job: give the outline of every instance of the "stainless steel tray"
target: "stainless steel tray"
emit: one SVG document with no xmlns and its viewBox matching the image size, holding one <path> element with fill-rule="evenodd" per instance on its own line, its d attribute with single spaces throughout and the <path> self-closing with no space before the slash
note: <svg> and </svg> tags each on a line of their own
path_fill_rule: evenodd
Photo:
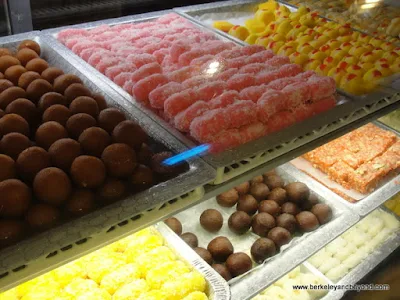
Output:
<svg viewBox="0 0 400 300">
<path fill-rule="evenodd" d="M 169 245 L 185 260 L 195 267 L 196 270 L 203 274 L 210 288 L 208 294 L 210 299 L 219 300 L 230 299 L 230 292 L 228 283 L 209 265 L 180 238 L 166 225 L 162 222 L 156 224 L 156 228 L 163 236 L 166 240 Z"/>
<path fill-rule="evenodd" d="M 10 275 L 15 275 L 21 281 L 24 276 L 28 276 L 33 269 L 30 265 L 42 260 L 41 264 L 47 268 L 56 260 L 55 255 L 84 243 L 89 239 L 93 239 L 97 234 L 110 231 L 116 226 L 120 226 L 119 235 L 123 235 L 125 231 L 131 231 L 138 230 L 142 226 L 160 219 L 159 211 L 163 209 L 169 214 L 194 204 L 201 199 L 204 193 L 204 185 L 215 178 L 215 171 L 199 158 L 189 162 L 189 170 L 175 178 L 157 185 L 145 191 L 127 198 L 45 232 L 22 241 L 16 245 L 0 251 L 0 290 L 6 284 L 13 283 L 17 279 Z M 8 37 L 0 39 L 0 46 L 15 49 L 19 42 L 25 39 L 33 39 L 41 45 L 42 55 L 51 65 L 61 68 L 65 73 L 75 74 L 81 78 L 84 83 L 90 90 L 101 93 L 111 105 L 120 109 L 131 119 L 136 121 L 148 134 L 152 138 L 175 152 L 180 152 L 188 149 L 178 141 L 174 137 L 135 107 L 131 102 L 125 99 L 108 86 L 94 76 L 82 72 L 75 67 L 74 63 L 68 60 L 68 56 L 54 50 L 51 44 L 35 31 L 31 33 Z M 121 227 L 129 221 L 131 226 Z M 96 248 L 96 244 L 90 246 Z M 47 261 L 46 258 L 53 258 Z"/>
<path fill-rule="evenodd" d="M 348 229 L 359 220 L 358 215 L 353 211 L 343 204 L 338 202 L 335 196 L 327 197 L 317 184 L 306 180 L 302 180 L 292 174 L 298 171 L 288 163 L 275 169 L 286 182 L 300 181 L 306 183 L 322 202 L 329 204 L 333 211 L 334 216 L 332 220 L 315 231 L 294 237 L 288 245 L 284 246 L 280 253 L 270 258 L 262 264 L 255 267 L 247 273 L 229 281 L 232 292 L 232 299 L 248 299 L 254 296 L 308 258 L 332 240 Z M 251 245 L 259 237 L 254 234 L 249 232 L 242 236 L 235 235 L 228 229 L 227 222 L 229 215 L 235 211 L 235 207 L 231 208 L 226 208 L 219 206 L 214 197 L 209 200 L 181 213 L 175 216 L 182 222 L 184 228 L 184 232 L 189 231 L 194 233 L 198 236 L 199 242 L 201 247 L 206 247 L 209 241 L 216 236 L 221 235 L 228 237 L 231 241 L 236 251 L 245 252 L 249 253 Z M 208 208 L 214 208 L 219 210 L 224 217 L 224 224 L 221 230 L 214 234 L 209 233 L 202 228 L 199 223 L 199 219 L 201 212 Z"/>
</svg>

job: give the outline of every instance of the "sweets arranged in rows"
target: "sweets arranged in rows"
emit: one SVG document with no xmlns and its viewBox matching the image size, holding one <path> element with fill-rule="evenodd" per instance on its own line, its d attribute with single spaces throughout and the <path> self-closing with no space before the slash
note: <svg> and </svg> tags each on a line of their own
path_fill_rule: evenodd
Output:
<svg viewBox="0 0 400 300">
<path fill-rule="evenodd" d="M 277 54 L 288 56 L 291 62 L 300 65 L 306 70 L 312 70 L 321 75 L 327 75 L 334 79 L 338 87 L 349 93 L 357 95 L 368 93 L 378 88 L 380 84 L 389 85 L 385 80 L 392 81 L 389 77 L 400 72 L 400 48 L 393 43 L 352 30 L 349 24 L 340 24 L 328 21 L 318 16 L 317 12 L 311 12 L 302 5 L 296 12 L 292 12 L 285 6 L 273 1 L 260 4 L 254 18 L 246 21 L 244 26 L 236 25 L 223 21 L 215 21 L 213 26 L 251 44 L 261 45 Z"/>
<path fill-rule="evenodd" d="M 242 275 L 252 269 L 253 261 L 257 264 L 261 264 L 267 259 L 279 253 L 295 237 L 304 233 L 314 231 L 331 220 L 333 216 L 331 208 L 326 204 L 320 202 L 304 183 L 296 182 L 286 183 L 274 170 L 263 175 L 256 177 L 250 182 L 245 182 L 233 189 L 219 195 L 216 200 L 218 209 L 207 209 L 202 212 L 199 218 L 200 226 L 188 224 L 190 220 L 179 220 L 175 218 L 166 219 L 165 223 L 187 243 L 226 280 Z M 244 248 L 238 243 L 245 244 L 246 235 L 252 244 L 251 249 L 247 249 L 243 252 L 235 252 L 235 248 Z M 206 245 L 199 245 L 198 235 L 204 235 L 205 233 L 211 241 Z M 184 227 L 189 227 L 199 231 L 195 233 L 189 232 L 182 233 Z M 226 236 L 221 236 L 221 232 L 225 232 Z M 236 211 L 231 211 L 236 205 Z M 224 220 L 224 214 L 229 220 Z M 229 230 L 225 231 L 226 224 Z M 248 254 L 244 252 L 250 252 L 251 258 Z M 199 211 L 195 207 L 194 211 Z M 190 212 L 191 217 L 194 212 Z"/>
<path fill-rule="evenodd" d="M 122 111 L 108 106 L 103 96 L 91 92 L 75 74 L 65 74 L 60 68 L 52 67 L 40 57 L 41 47 L 34 41 L 26 40 L 20 44 L 15 54 L 4 48 L 0 48 L 0 87 L 0 248 L 15 243 L 23 237 L 52 227 L 72 217 L 83 215 L 98 207 L 109 204 L 130 194 L 144 190 L 185 170 L 185 165 L 170 168 L 161 164 L 164 159 L 171 156 L 171 152 L 152 153 L 159 145 L 150 139 L 142 128 L 133 121 L 129 120 Z"/>
<path fill-rule="evenodd" d="M 188 21 L 175 14 L 169 14 L 150 22 L 126 24 L 111 26 L 104 25 L 89 30 L 83 29 L 68 29 L 60 32 L 57 38 L 74 52 L 131 94 L 136 100 L 146 104 L 181 132 L 186 133 L 200 143 L 211 143 L 214 151 L 234 147 L 278 130 L 327 110 L 335 106 L 335 83 L 331 78 L 319 76 L 313 72 L 303 72 L 298 65 L 291 64 L 287 57 L 275 55 L 261 46 L 239 47 L 232 43 L 219 40 L 212 34 L 203 32 Z"/>
<path fill-rule="evenodd" d="M 0 299 L 15 300 L 69 300 L 73 299 L 80 300 L 126 300 L 130 299 L 145 300 L 175 300 L 179 299 L 186 300 L 207 300 L 206 290 L 208 290 L 207 283 L 204 277 L 185 262 L 179 259 L 177 255 L 166 244 L 162 236 L 152 228 L 148 228 L 92 253 L 27 282 L 20 285 L 0 295 Z"/>
</svg>

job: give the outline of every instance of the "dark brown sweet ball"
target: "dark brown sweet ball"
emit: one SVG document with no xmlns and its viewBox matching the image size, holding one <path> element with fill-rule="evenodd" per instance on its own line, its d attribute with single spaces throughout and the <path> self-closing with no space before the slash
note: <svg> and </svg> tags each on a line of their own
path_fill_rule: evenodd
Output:
<svg viewBox="0 0 400 300">
<path fill-rule="evenodd" d="M 187 233 L 184 233 L 180 236 L 182 240 L 188 244 L 191 248 L 195 248 L 198 247 L 198 239 L 196 235 L 190 232 L 185 232 Z"/>
<path fill-rule="evenodd" d="M 246 212 L 242 211 L 236 211 L 229 217 L 228 221 L 228 225 L 231 231 L 235 233 L 240 235 L 245 233 L 250 229 L 252 220 L 251 219 L 251 218 Z"/>
<path fill-rule="evenodd" d="M 271 191 L 272 190 L 279 187 L 282 188 L 284 187 L 284 182 L 282 178 L 280 176 L 276 175 L 271 175 L 267 177 L 264 177 L 264 182 L 268 187 Z"/>
<path fill-rule="evenodd" d="M 21 63 L 24 67 L 30 60 L 37 58 L 39 58 L 39 56 L 34 50 L 27 48 L 23 48 L 17 52 L 16 57 Z"/>
<path fill-rule="evenodd" d="M 154 177 L 153 172 L 150 168 L 144 165 L 140 164 L 139 163 L 133 172 L 133 173 L 129 178 L 129 182 L 133 187 L 134 191 L 138 191 L 137 192 L 145 190 L 149 188 L 153 185 L 155 181 Z"/>
<path fill-rule="evenodd" d="M 32 145 L 31 141 L 26 136 L 19 133 L 10 133 L 6 135 L 0 140 L 0 149 L 2 153 L 7 155 L 14 159 L 16 161 L 21 152 L 28 148 Z"/>
<path fill-rule="evenodd" d="M 250 183 L 247 181 L 239 185 L 234 188 L 237 191 L 239 195 L 244 195 L 248 193 L 250 189 Z"/>
<path fill-rule="evenodd" d="M 218 274 L 227 281 L 231 280 L 232 279 L 232 275 L 230 273 L 228 269 L 225 265 L 221 264 L 213 264 L 212 267 Z"/>
<path fill-rule="evenodd" d="M 294 203 L 292 202 L 287 202 L 283 204 L 281 208 L 282 208 L 282 213 L 285 213 L 293 215 L 297 215 L 300 211 L 299 207 Z"/>
<path fill-rule="evenodd" d="M 112 178 L 107 178 L 102 186 L 97 190 L 97 194 L 98 198 L 102 200 L 103 202 L 107 204 L 112 203 L 119 200 L 123 197 L 124 197 L 127 191 L 126 185 L 125 185 L 123 181 L 118 179 Z"/>
<path fill-rule="evenodd" d="M 215 232 L 219 231 L 222 227 L 223 223 L 223 219 L 222 215 L 218 210 L 212 209 L 206 209 L 200 216 L 200 223 L 202 227 L 206 230 L 210 232 Z"/>
<path fill-rule="evenodd" d="M 49 154 L 51 162 L 54 166 L 63 170 L 66 172 L 69 172 L 73 161 L 82 154 L 81 145 L 76 141 L 72 139 L 68 138 L 64 138 L 58 140 L 51 145 L 49 149 Z"/>
<path fill-rule="evenodd" d="M 66 124 L 66 128 L 68 132 L 69 135 L 73 138 L 78 139 L 80 135 L 81 135 L 83 131 L 91 127 L 93 127 L 97 125 L 95 118 L 87 114 L 83 113 L 79 113 L 74 115 L 69 118 Z"/>
<path fill-rule="evenodd" d="M 0 109 L 0 118 L 2 118 L 5 114 L 5 112 L 4 111 Z"/>
<path fill-rule="evenodd" d="M 312 231 L 318 228 L 319 226 L 319 222 L 316 216 L 312 213 L 308 211 L 303 211 L 296 215 L 296 219 L 298 224 L 299 229 L 304 232 L 307 232 Z"/>
<path fill-rule="evenodd" d="M 18 82 L 18 86 L 25 90 L 26 90 L 30 83 L 34 81 L 34 80 L 41 79 L 41 77 L 39 73 L 32 71 L 27 71 L 20 76 Z"/>
<path fill-rule="evenodd" d="M 17 85 L 20 77 L 23 73 L 27 72 L 27 71 L 23 66 L 19 65 L 15 65 L 10 67 L 4 73 L 5 78 L 11 81 L 15 85 Z"/>
<path fill-rule="evenodd" d="M 35 136 L 35 140 L 37 144 L 38 145 L 46 150 L 48 150 L 52 144 L 58 140 L 65 138 L 69 137 L 68 136 L 66 129 L 60 124 L 56 122 L 52 121 L 42 124 L 37 130 Z"/>
<path fill-rule="evenodd" d="M 281 188 L 275 188 L 269 193 L 268 198 L 270 200 L 272 200 L 276 202 L 280 205 L 283 205 L 286 201 L 287 203 L 287 193 L 285 189 Z"/>
<path fill-rule="evenodd" d="M 66 202 L 70 195 L 72 189 L 71 182 L 68 176 L 65 172 L 60 169 L 54 167 L 50 167 L 42 170 L 38 172 L 34 179 L 33 183 L 33 187 L 34 193 L 38 200 L 44 203 L 52 205 L 58 206 Z"/>
<path fill-rule="evenodd" d="M 180 221 L 176 218 L 174 217 L 170 217 L 172 218 L 165 219 L 164 222 L 168 227 L 178 235 L 181 235 L 182 233 L 182 225 Z"/>
<path fill-rule="evenodd" d="M 264 179 L 267 177 L 274 175 L 278 175 L 275 169 L 268 171 L 264 173 L 263 174 Z"/>
<path fill-rule="evenodd" d="M 227 237 L 219 236 L 210 241 L 207 247 L 207 249 L 211 254 L 214 260 L 218 262 L 225 262 L 230 255 L 234 253 L 234 249 L 232 244 Z"/>
<path fill-rule="evenodd" d="M 111 134 L 116 126 L 120 123 L 126 120 L 126 117 L 124 113 L 119 110 L 115 108 L 108 108 L 101 111 L 98 117 L 99 126 L 104 129 Z"/>
<path fill-rule="evenodd" d="M 26 181 L 31 182 L 40 171 L 51 166 L 50 155 L 42 148 L 34 146 L 35 147 L 30 147 L 21 152 L 22 153 L 18 156 L 17 163 L 17 167 L 19 175 Z"/>
<path fill-rule="evenodd" d="M 93 98 L 85 96 L 81 96 L 79 97 L 78 97 L 72 101 L 69 107 L 71 111 L 73 114 L 84 113 L 88 114 L 94 117 L 96 119 L 99 113 L 99 109 L 98 106 L 96 102 Z"/>
<path fill-rule="evenodd" d="M 36 103 L 39 101 L 42 96 L 43 95 L 54 90 L 50 83 L 43 79 L 36 79 L 30 83 L 26 89 L 27 96 L 28 98 Z"/>
<path fill-rule="evenodd" d="M 13 56 L 11 55 L 13 55 L 11 51 L 7 48 L 2 47 L 1 49 L 0 47 L 0 57 L 7 55 Z"/>
<path fill-rule="evenodd" d="M 30 124 L 37 122 L 38 118 L 38 112 L 36 107 L 34 103 L 28 100 L 23 98 L 20 98 L 15 100 L 7 106 L 6 110 L 5 110 L 7 114 L 16 114 L 22 117 Z"/>
<path fill-rule="evenodd" d="M 324 224 L 328 222 L 332 219 L 332 210 L 327 204 L 323 203 L 318 203 L 312 207 L 311 211 L 317 218 L 320 224 Z"/>
<path fill-rule="evenodd" d="M 3 73 L 0 72 L 0 79 L 4 79 L 5 78 Z"/>
<path fill-rule="evenodd" d="M 243 211 L 250 215 L 252 215 L 256 213 L 258 209 L 258 203 L 256 199 L 251 195 L 243 195 L 239 197 L 239 198 L 236 209 L 239 211 Z"/>
<path fill-rule="evenodd" d="M 31 60 L 25 66 L 28 71 L 32 71 L 36 72 L 40 74 L 49 67 L 49 64 L 43 59 L 39 58 L 35 58 Z"/>
<path fill-rule="evenodd" d="M 217 196 L 217 202 L 220 206 L 227 207 L 232 207 L 237 204 L 237 203 L 239 199 L 239 195 L 236 189 L 231 189 Z"/>
<path fill-rule="evenodd" d="M 24 40 L 19 44 L 18 49 L 19 50 L 27 48 L 34 50 L 39 56 L 41 54 L 41 50 L 40 45 L 36 42 L 32 40 Z"/>
<path fill-rule="evenodd" d="M 116 144 L 112 144 L 105 148 L 101 156 L 101 158 L 105 165 L 108 173 L 112 176 L 120 178 L 126 177 L 132 174 L 137 164 L 135 151 L 132 148 L 125 144 L 118 143 Z"/>
<path fill-rule="evenodd" d="M 0 182 L 0 205 L 1 209 L 0 212 L 0 216 L 5 217 L 19 217 L 23 215 L 27 211 L 32 199 L 32 194 L 30 188 L 26 184 L 19 180 L 15 179 L 8 179 Z"/>
<path fill-rule="evenodd" d="M 252 183 L 250 190 L 250 194 L 258 201 L 260 201 L 268 199 L 269 189 L 267 185 L 263 183 L 254 183 L 253 185 Z"/>
<path fill-rule="evenodd" d="M 104 164 L 101 160 L 96 157 L 83 155 L 76 158 L 73 162 L 71 166 L 70 173 L 73 180 L 78 186 L 85 188 L 96 188 L 101 186 L 104 182 L 106 178 L 106 169 Z"/>
<path fill-rule="evenodd" d="M 79 137 L 79 141 L 84 152 L 89 155 L 100 157 L 105 149 L 111 142 L 111 138 L 107 132 L 103 129 L 99 127 L 90 127 L 92 128 L 85 129 Z"/>
<path fill-rule="evenodd" d="M 42 113 L 47 109 L 53 105 L 60 105 L 67 106 L 67 101 L 64 96 L 58 93 L 54 92 L 48 92 L 41 97 L 38 103 L 38 108 L 41 113 Z"/>
<path fill-rule="evenodd" d="M 251 248 L 251 255 L 255 262 L 259 264 L 263 263 L 266 259 L 276 254 L 276 252 L 277 252 L 275 243 L 271 240 L 267 238 L 258 238 L 253 244 Z"/>
<path fill-rule="evenodd" d="M 78 97 L 83 96 L 91 97 L 93 95 L 92 94 L 89 89 L 82 84 L 78 83 L 73 83 L 75 84 L 72 84 L 65 90 L 64 95 L 68 102 L 69 103 L 70 103 Z"/>
<path fill-rule="evenodd" d="M 21 240 L 24 235 L 25 229 L 24 223 L 20 221 L 14 220 L 0 220 L 0 248 L 8 246 L 16 243 L 20 240 Z"/>
<path fill-rule="evenodd" d="M 119 123 L 114 129 L 112 135 L 113 141 L 117 143 L 122 143 L 126 144 L 136 150 L 139 150 L 143 143 L 147 142 L 148 137 L 145 131 L 137 124 L 134 121 L 128 120 Z"/>
<path fill-rule="evenodd" d="M 207 250 L 205 248 L 199 247 L 195 247 L 194 250 L 204 261 L 210 265 L 213 263 L 213 259 L 211 253 Z"/>
<path fill-rule="evenodd" d="M 28 122 L 22 117 L 16 114 L 7 114 L 1 118 L 0 121 L 0 135 L 5 135 L 9 133 L 20 133 L 26 136 L 29 136 L 30 130 Z"/>
<path fill-rule="evenodd" d="M 100 111 L 101 111 L 107 108 L 108 106 L 108 105 L 105 99 L 102 95 L 98 93 L 94 93 L 92 97 L 93 97 L 93 98 L 97 103 Z"/>
<path fill-rule="evenodd" d="M 226 266 L 230 272 L 233 277 L 236 277 L 245 273 L 252 269 L 252 262 L 249 256 L 243 252 L 239 252 L 237 253 L 232 254 L 227 258 L 226 262 Z"/>
<path fill-rule="evenodd" d="M 276 218 L 276 225 L 283 228 L 287 229 L 289 232 L 293 234 L 296 230 L 297 226 L 297 222 L 295 216 L 291 215 L 292 214 L 283 213 Z"/>
<path fill-rule="evenodd" d="M 0 79 L 0 93 L 1 93 L 7 89 L 15 85 L 10 81 L 6 79 Z"/>
<path fill-rule="evenodd" d="M 64 94 L 65 90 L 72 84 L 77 83 L 83 84 L 82 80 L 77 76 L 73 74 L 63 74 L 65 75 L 61 75 L 55 78 L 53 85 L 54 86 L 54 90 L 59 93 Z"/>
<path fill-rule="evenodd" d="M 50 83 L 53 84 L 56 78 L 62 75 L 64 75 L 64 73 L 61 69 L 54 67 L 50 67 L 46 69 L 41 73 L 41 77 Z"/>
<path fill-rule="evenodd" d="M 294 182 L 288 184 L 284 187 L 287 193 L 287 196 L 288 200 L 295 203 L 300 204 L 308 199 L 310 195 L 310 191 L 308 187 L 304 183 L 298 182 Z"/>
<path fill-rule="evenodd" d="M 91 190 L 87 189 L 78 189 L 74 191 L 73 192 L 71 196 L 68 200 L 66 204 L 66 209 L 69 214 L 76 216 L 81 216 L 86 214 L 92 211 L 95 207 L 95 195 Z"/>
<path fill-rule="evenodd" d="M 260 202 L 258 211 L 261 212 L 265 212 L 270 214 L 271 215 L 276 217 L 277 216 L 281 213 L 281 207 L 275 201 L 271 200 L 265 200 Z"/>
<path fill-rule="evenodd" d="M 10 87 L 2 92 L 1 91 L 0 98 L 0 108 L 4 110 L 7 106 L 15 100 L 19 98 L 25 98 L 27 97 L 27 93 L 21 88 L 12 86 L 14 87 Z"/>
<path fill-rule="evenodd" d="M 0 154 L 0 182 L 8 179 L 12 179 L 16 177 L 17 174 L 16 169 L 16 165 L 14 160 L 10 157 L 6 155 L 2 154 Z"/>
<path fill-rule="evenodd" d="M 62 125 L 62 126 L 66 126 L 66 124 L 68 120 L 71 116 L 72 114 L 70 110 L 65 106 L 59 104 L 55 104 L 46 109 L 43 114 L 42 119 L 43 123 L 49 122 L 52 121 L 56 122 Z"/>
<path fill-rule="evenodd" d="M 150 147 L 145 143 L 143 143 L 140 148 L 138 152 L 137 150 L 137 158 L 138 162 L 145 165 L 149 165 L 151 160 L 151 158 L 154 154 L 154 153 Z"/>
<path fill-rule="evenodd" d="M 19 60 L 16 58 L 10 55 L 5 55 L 0 57 L 0 72 L 5 73 L 6 70 L 10 67 L 15 65 L 19 65 L 21 64 Z"/>
<path fill-rule="evenodd" d="M 313 206 L 319 203 L 319 201 L 318 197 L 314 194 L 310 194 L 309 198 L 301 204 L 301 208 L 304 210 L 311 210 Z"/>
<path fill-rule="evenodd" d="M 270 230 L 275 227 L 275 221 L 274 217 L 267 213 L 264 212 L 256 214 L 253 218 L 252 223 L 252 229 L 254 233 L 262 237 L 266 237 L 269 231 Z"/>
<path fill-rule="evenodd" d="M 171 152 L 167 151 L 163 152 L 161 152 L 153 155 L 151 159 L 150 166 L 154 172 L 160 175 L 164 175 L 167 177 L 171 177 L 177 175 L 181 173 L 185 170 L 186 164 L 179 164 L 170 166 L 163 163 L 166 159 L 171 157 L 175 155 Z"/>
<path fill-rule="evenodd" d="M 262 175 L 260 175 L 255 177 L 250 181 L 251 186 L 252 185 L 256 183 L 263 183 L 264 179 Z"/>
<path fill-rule="evenodd" d="M 52 227 L 57 223 L 60 218 L 60 211 L 56 208 L 50 205 L 46 204 L 34 204 L 28 211 L 26 215 L 26 220 L 30 227 L 31 228 L 36 231 L 42 231 L 48 229 Z"/>
<path fill-rule="evenodd" d="M 274 241 L 275 245 L 279 248 L 284 245 L 289 243 L 291 240 L 291 233 L 286 229 L 282 227 L 275 227 L 269 231 L 267 237 L 273 241 Z"/>
</svg>

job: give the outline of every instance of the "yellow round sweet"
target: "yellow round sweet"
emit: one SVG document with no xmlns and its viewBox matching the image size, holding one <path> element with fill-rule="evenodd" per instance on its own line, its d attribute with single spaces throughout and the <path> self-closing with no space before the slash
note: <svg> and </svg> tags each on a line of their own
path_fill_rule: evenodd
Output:
<svg viewBox="0 0 400 300">
<path fill-rule="evenodd" d="M 371 69 L 372 67 L 373 69 L 375 65 L 373 63 L 369 62 L 363 62 L 365 63 L 361 63 L 360 66 L 364 71 L 367 71 Z"/>
<path fill-rule="evenodd" d="M 140 295 L 138 299 L 137 297 L 137 300 L 164 300 L 166 297 L 165 293 L 159 290 L 151 290 L 153 291 L 146 292 Z"/>
<path fill-rule="evenodd" d="M 316 24 L 315 19 L 311 14 L 312 13 L 308 13 L 306 14 L 301 16 L 299 20 L 299 23 L 303 25 L 308 27 L 312 27 Z"/>
<path fill-rule="evenodd" d="M 395 61 L 399 58 L 399 56 L 396 52 L 392 51 L 385 52 L 382 56 L 382 58 L 387 59 L 389 63 L 393 63 Z"/>
<path fill-rule="evenodd" d="M 370 44 L 375 47 L 380 47 L 380 46 L 384 41 L 378 38 L 373 37 L 373 39 L 372 37 L 369 41 L 369 45 Z"/>
<path fill-rule="evenodd" d="M 351 94 L 358 95 L 364 94 L 365 92 L 365 83 L 362 77 L 358 76 L 355 74 L 347 74 L 347 75 L 343 77 L 340 83 L 340 88 L 347 92 Z"/>
<path fill-rule="evenodd" d="M 257 40 L 259 37 L 258 35 L 254 34 L 250 34 L 245 40 L 245 42 L 251 45 L 255 44 Z"/>
<path fill-rule="evenodd" d="M 280 55 L 290 56 L 291 54 L 295 52 L 295 48 L 291 46 L 285 45 L 283 46 L 278 50 L 277 54 Z"/>
<path fill-rule="evenodd" d="M 65 287 L 68 284 L 75 278 L 83 278 L 87 275 L 86 271 L 83 267 L 76 263 L 72 262 L 72 263 L 67 264 L 54 270 L 53 273 L 55 280 L 59 283 L 61 287 Z"/>
<path fill-rule="evenodd" d="M 127 264 L 122 266 L 114 271 L 104 276 L 101 281 L 100 286 L 112 295 L 118 289 L 123 285 L 137 279 L 140 279 L 141 273 L 138 267 L 134 264 Z"/>
<path fill-rule="evenodd" d="M 124 285 L 117 290 L 114 294 L 113 296 L 113 300 L 127 300 L 136 299 L 140 297 L 140 295 L 146 293 L 149 289 L 149 288 L 145 280 L 141 279 L 138 279 Z"/>
<path fill-rule="evenodd" d="M 202 292 L 194 292 L 192 293 L 191 293 L 184 298 L 182 299 L 185 300 L 208 300 L 208 298 L 206 294 Z"/>
<path fill-rule="evenodd" d="M 266 36 L 258 37 L 255 43 L 255 44 L 260 45 L 266 47 L 268 47 L 269 43 L 272 41 L 270 37 L 270 35 L 268 35 Z"/>
<path fill-rule="evenodd" d="M 309 42 L 310 46 L 311 46 L 315 49 L 319 49 L 324 43 L 320 42 L 322 41 L 317 40 L 313 40 Z"/>
<path fill-rule="evenodd" d="M 381 44 L 380 48 L 382 48 L 382 50 L 387 51 L 392 51 L 395 47 L 396 46 L 392 43 L 390 42 L 386 42 L 382 44 Z"/>
<path fill-rule="evenodd" d="M 366 72 L 363 77 L 363 80 L 366 82 L 377 82 L 381 79 L 383 75 L 379 70 L 375 68 L 372 68 Z"/>
<path fill-rule="evenodd" d="M 341 49 L 347 53 L 348 53 L 351 48 L 353 47 L 352 43 L 348 42 L 344 42 L 346 43 L 342 43 L 340 46 L 340 50 Z"/>
<path fill-rule="evenodd" d="M 327 54 L 319 50 L 315 50 L 310 53 L 309 54 L 309 58 L 315 60 L 323 61 L 327 56 Z"/>
<path fill-rule="evenodd" d="M 396 73 L 400 73 L 400 61 L 398 60 L 396 60 L 396 62 L 390 66 L 391 71 L 395 74 Z"/>
<path fill-rule="evenodd" d="M 331 68 L 328 73 L 327 75 L 335 80 L 335 81 L 338 85 L 340 83 L 343 76 L 345 76 L 346 72 L 341 68 Z"/>
<path fill-rule="evenodd" d="M 306 54 L 302 54 L 298 52 L 293 52 L 289 57 L 290 61 L 293 63 L 303 66 L 307 63 L 309 59 L 307 55 Z"/>
<path fill-rule="evenodd" d="M 353 38 L 351 34 L 347 34 L 345 35 L 336 37 L 336 39 L 342 43 L 347 42 L 349 42 L 353 40 Z"/>
<path fill-rule="evenodd" d="M 120 259 L 108 258 L 103 259 L 98 261 L 92 261 L 88 263 L 86 268 L 87 272 L 89 278 L 100 284 L 100 283 L 104 276 L 124 265 L 126 264 L 125 260 L 121 257 Z"/>
<path fill-rule="evenodd" d="M 64 288 L 64 292 L 65 292 L 70 295 L 75 296 L 97 288 L 98 288 L 98 286 L 96 282 L 92 280 L 89 279 L 75 278 Z"/>
<path fill-rule="evenodd" d="M 307 43 L 308 43 L 313 40 L 313 37 L 308 35 L 304 35 L 302 36 L 297 39 L 298 44 L 301 45 Z"/>
<path fill-rule="evenodd" d="M 345 62 L 349 65 L 354 65 L 358 63 L 358 57 L 350 55 L 346 55 L 348 56 L 343 57 L 341 61 L 344 62 Z"/>
<path fill-rule="evenodd" d="M 256 13 L 254 18 L 265 25 L 267 25 L 272 22 L 275 21 L 275 16 L 273 12 L 268 10 L 263 9 L 259 9 Z"/>
<path fill-rule="evenodd" d="M 286 20 L 279 24 L 279 25 L 276 31 L 278 33 L 284 36 L 288 33 L 293 29 L 292 25 L 291 25 L 289 20 Z"/>
<path fill-rule="evenodd" d="M 141 273 L 145 277 L 147 276 L 147 272 L 157 266 L 165 262 L 171 261 L 176 259 L 176 255 L 169 248 L 164 246 L 160 246 L 160 247 L 154 249 L 137 257 L 136 262 L 137 260 L 137 264 L 140 269 Z"/>
<path fill-rule="evenodd" d="M 259 4 L 258 7 L 259 10 L 265 10 L 273 12 L 278 9 L 280 5 L 275 1 L 271 0 L 268 1 L 264 3 Z"/>
<path fill-rule="evenodd" d="M 147 273 L 146 280 L 148 284 L 151 289 L 160 289 L 165 282 L 169 281 L 174 280 L 179 277 L 183 274 L 190 272 L 190 269 L 183 262 L 179 261 L 169 261 L 171 262 L 166 262 L 152 269 Z"/>
<path fill-rule="evenodd" d="M 314 70 L 314 71 L 321 65 L 321 61 L 317 60 L 309 60 L 309 61 L 305 66 L 304 68 L 307 70 Z"/>
<path fill-rule="evenodd" d="M 36 287 L 34 288 L 22 297 L 22 300 L 38 300 L 36 299 L 45 300 L 52 300 L 58 296 L 58 294 L 62 291 L 57 287 L 59 286 L 53 286 L 49 284 L 50 285 Z"/>
<path fill-rule="evenodd" d="M 259 33 L 263 32 L 265 28 L 265 24 L 261 22 L 256 19 L 249 19 L 245 21 L 245 25 L 246 27 L 250 32 L 251 33 Z"/>
<path fill-rule="evenodd" d="M 213 27 L 220 30 L 225 32 L 229 32 L 229 30 L 235 25 L 227 21 L 216 21 L 213 23 Z"/>
<path fill-rule="evenodd" d="M 11 289 L 3 293 L 0 293 L 0 299 L 3 300 L 19 300 L 19 298 L 16 289 Z"/>
<path fill-rule="evenodd" d="M 138 236 L 129 243 L 125 251 L 125 255 L 128 262 L 134 262 L 136 257 L 151 250 L 163 245 L 165 243 L 164 242 L 163 238 L 157 235 L 145 235 L 141 236 Z"/>
<path fill-rule="evenodd" d="M 75 300 L 86 300 L 90 299 L 103 300 L 110 300 L 112 299 L 111 295 L 104 290 L 99 288 L 97 288 L 83 293 L 77 296 L 76 296 Z"/>
<path fill-rule="evenodd" d="M 239 25 L 236 25 L 231 28 L 228 33 L 234 37 L 235 37 L 243 41 L 248 37 L 250 33 L 249 32 L 247 28 Z"/>
<path fill-rule="evenodd" d="M 277 53 L 280 48 L 285 44 L 283 41 L 272 41 L 268 44 L 267 48 L 271 50 L 275 53 Z"/>
<path fill-rule="evenodd" d="M 346 72 L 349 73 L 356 74 L 358 76 L 362 77 L 364 75 L 365 71 L 358 65 L 350 65 L 346 68 Z"/>
<path fill-rule="evenodd" d="M 379 63 L 375 64 L 377 70 L 378 70 L 382 73 L 383 77 L 387 77 L 393 74 L 392 70 L 391 69 L 389 64 L 385 63 Z"/>
<path fill-rule="evenodd" d="M 315 49 L 308 43 L 304 43 L 306 44 L 299 44 L 296 49 L 298 53 L 299 52 L 303 54 L 307 55 Z"/>
</svg>

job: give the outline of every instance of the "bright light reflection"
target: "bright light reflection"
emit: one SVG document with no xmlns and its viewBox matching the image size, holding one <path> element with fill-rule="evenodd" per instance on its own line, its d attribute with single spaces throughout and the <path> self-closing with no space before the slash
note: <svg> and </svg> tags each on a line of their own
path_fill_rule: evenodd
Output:
<svg viewBox="0 0 400 300">
<path fill-rule="evenodd" d="M 369 9 L 376 7 L 378 4 L 379 3 L 371 3 L 367 4 L 360 5 L 362 6 L 360 7 L 362 10 Z"/>
<path fill-rule="evenodd" d="M 179 163 L 189 159 L 196 156 L 202 155 L 207 153 L 210 148 L 210 145 L 206 144 L 205 144 L 198 146 L 183 152 L 167 159 L 163 161 L 163 164 L 169 166 L 175 165 Z"/>
<path fill-rule="evenodd" d="M 220 66 L 220 63 L 218 61 L 214 61 L 210 63 L 209 66 L 206 71 L 207 74 L 212 75 L 217 72 Z"/>
</svg>

